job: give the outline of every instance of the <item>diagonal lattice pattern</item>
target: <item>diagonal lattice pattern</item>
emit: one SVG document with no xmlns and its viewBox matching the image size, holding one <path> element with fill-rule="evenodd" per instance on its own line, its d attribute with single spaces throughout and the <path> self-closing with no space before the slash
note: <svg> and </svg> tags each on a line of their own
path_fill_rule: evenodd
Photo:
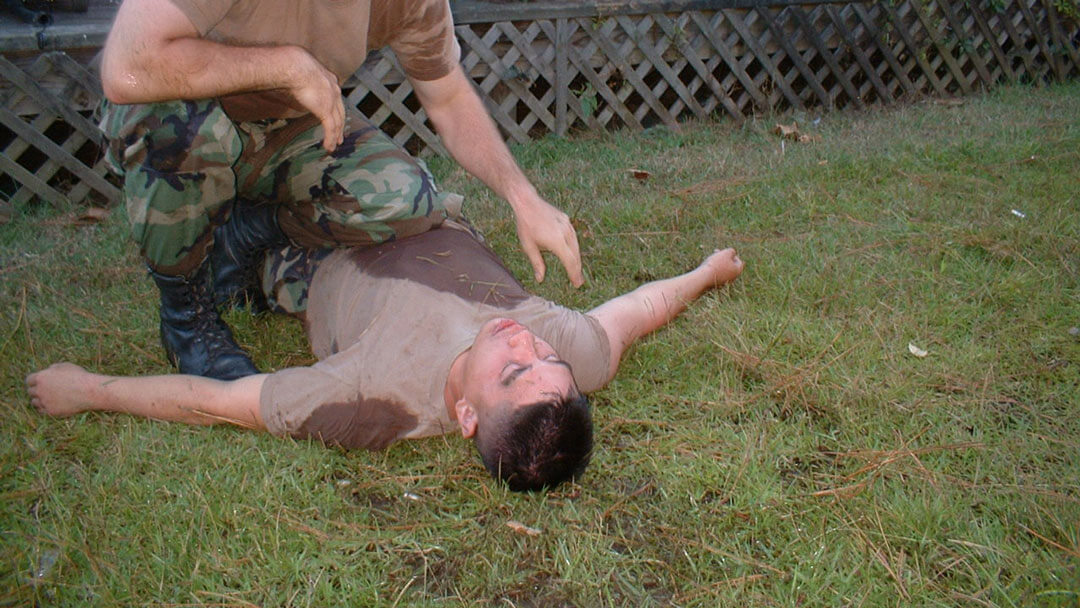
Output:
<svg viewBox="0 0 1080 608">
<path fill-rule="evenodd" d="M 1005 82 L 1043 83 L 1080 76 L 1080 23 L 1056 11 L 1054 0 L 900 0 L 893 2 L 810 2 L 799 4 L 765 2 L 748 8 L 731 8 L 731 2 L 694 2 L 695 10 L 662 12 L 679 3 L 585 3 L 547 18 L 526 4 L 507 4 L 494 16 L 469 16 L 457 25 L 463 65 L 503 134 L 511 141 L 524 142 L 547 133 L 565 134 L 578 129 L 647 128 L 656 125 L 674 126 L 688 117 L 740 120 L 757 113 L 793 110 L 827 110 L 907 101 L 921 96 L 961 96 Z M 118 190 L 105 179 L 98 146 L 100 137 L 88 117 L 101 93 L 94 78 L 79 64 L 62 53 L 48 53 L 22 68 L 0 58 L 4 103 L 0 116 L 0 196 L 19 203 L 35 196 L 50 201 L 119 200 Z M 393 54 L 376 52 L 345 86 L 346 100 L 413 153 L 444 150 Z M 67 81 L 59 93 L 38 84 L 57 77 Z"/>
</svg>

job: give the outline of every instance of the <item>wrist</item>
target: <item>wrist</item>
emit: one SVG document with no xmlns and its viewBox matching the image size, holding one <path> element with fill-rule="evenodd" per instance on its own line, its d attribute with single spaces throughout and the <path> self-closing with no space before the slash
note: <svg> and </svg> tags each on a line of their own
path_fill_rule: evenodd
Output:
<svg viewBox="0 0 1080 608">
<path fill-rule="evenodd" d="M 544 202 L 533 185 L 522 175 L 520 179 L 515 181 L 507 185 L 504 193 L 504 197 L 515 212 L 540 206 Z"/>
</svg>

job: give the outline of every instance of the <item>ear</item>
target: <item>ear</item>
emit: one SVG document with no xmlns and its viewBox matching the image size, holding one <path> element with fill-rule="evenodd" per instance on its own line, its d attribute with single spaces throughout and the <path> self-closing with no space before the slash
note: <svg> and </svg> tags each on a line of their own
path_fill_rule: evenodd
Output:
<svg viewBox="0 0 1080 608">
<path fill-rule="evenodd" d="M 464 398 L 459 400 L 454 404 L 456 417 L 464 438 L 472 438 L 475 434 L 478 422 L 478 415 L 474 406 Z"/>
</svg>

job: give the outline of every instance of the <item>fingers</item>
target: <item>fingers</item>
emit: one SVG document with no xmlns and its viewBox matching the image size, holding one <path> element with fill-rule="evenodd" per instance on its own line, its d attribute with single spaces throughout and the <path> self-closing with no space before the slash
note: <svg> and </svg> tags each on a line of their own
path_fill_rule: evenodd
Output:
<svg viewBox="0 0 1080 608">
<path fill-rule="evenodd" d="M 564 240 L 565 247 L 554 252 L 565 268 L 571 283 L 576 289 L 583 285 L 584 281 L 580 251 L 576 235 L 576 233 L 571 226 L 568 234 L 565 235 Z"/>
<path fill-rule="evenodd" d="M 543 281 L 547 270 L 541 253 L 548 250 L 559 259 L 566 271 L 569 279 L 574 287 L 580 287 L 584 282 L 580 251 L 576 233 L 568 216 L 539 198 L 537 204 L 529 208 L 516 210 L 517 228 L 518 235 L 522 248 L 534 270 L 534 278 L 538 283 Z"/>
<path fill-rule="evenodd" d="M 534 271 L 534 280 L 538 283 L 542 283 L 545 277 L 546 271 L 546 266 L 540 249 L 531 241 L 526 241 L 522 240 L 522 248 L 528 260 L 532 266 Z"/>
<path fill-rule="evenodd" d="M 345 116 L 344 104 L 340 94 L 336 94 L 331 99 L 331 106 L 328 113 L 320 118 L 324 131 L 323 147 L 329 153 L 333 153 L 337 146 L 341 144 L 344 138 Z"/>
</svg>

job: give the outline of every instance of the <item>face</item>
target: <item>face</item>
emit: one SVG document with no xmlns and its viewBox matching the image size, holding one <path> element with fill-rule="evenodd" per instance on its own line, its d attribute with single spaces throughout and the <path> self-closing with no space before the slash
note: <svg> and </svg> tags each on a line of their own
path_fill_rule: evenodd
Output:
<svg viewBox="0 0 1080 608">
<path fill-rule="evenodd" d="M 537 337 L 524 326 L 510 319 L 496 319 L 484 324 L 470 349 L 464 372 L 463 397 L 476 407 L 482 425 L 484 418 L 505 413 L 501 411 L 542 401 L 549 401 L 566 395 L 577 389 L 569 366 L 548 343 Z"/>
</svg>

